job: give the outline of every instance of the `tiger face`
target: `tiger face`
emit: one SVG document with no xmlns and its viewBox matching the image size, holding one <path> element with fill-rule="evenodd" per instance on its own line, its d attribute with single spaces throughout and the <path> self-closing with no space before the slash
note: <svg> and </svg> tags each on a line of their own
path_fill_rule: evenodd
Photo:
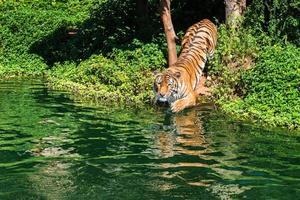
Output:
<svg viewBox="0 0 300 200">
<path fill-rule="evenodd" d="M 178 81 L 180 74 L 178 73 L 173 74 L 166 72 L 164 73 L 158 74 L 155 79 L 153 88 L 156 95 L 156 101 L 162 102 L 166 102 L 171 103 L 178 99 L 179 79 Z"/>
</svg>

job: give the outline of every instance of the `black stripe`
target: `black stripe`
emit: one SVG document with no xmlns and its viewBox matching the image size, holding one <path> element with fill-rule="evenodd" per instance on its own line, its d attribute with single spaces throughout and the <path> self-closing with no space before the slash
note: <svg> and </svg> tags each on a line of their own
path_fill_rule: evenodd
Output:
<svg viewBox="0 0 300 200">
<path fill-rule="evenodd" d="M 206 43 L 202 41 L 197 41 L 199 42 L 194 42 L 189 46 L 193 45 L 202 46 L 206 46 Z"/>
<path fill-rule="evenodd" d="M 198 64 L 197 61 L 197 59 L 194 59 L 194 57 L 190 58 L 189 58 L 193 64 L 194 68 L 196 68 Z M 190 57 L 192 55 L 191 53 Z"/>
<path fill-rule="evenodd" d="M 186 57 L 187 62 L 193 66 L 196 65 L 192 62 L 194 61 L 192 60 L 188 57 Z"/>
<path fill-rule="evenodd" d="M 180 67 L 184 69 L 189 75 L 191 78 L 191 72 L 188 70 L 186 65 L 180 65 L 176 67 Z"/>
<path fill-rule="evenodd" d="M 196 35 L 197 33 L 198 35 L 201 31 L 201 33 L 205 33 L 210 36 L 210 32 L 206 31 L 201 29 L 202 30 L 197 31 Z"/>
<path fill-rule="evenodd" d="M 198 60 L 196 67 L 195 66 L 196 72 L 197 73 L 201 73 L 201 69 L 202 70 L 199 65 L 201 64 L 199 58 L 197 58 L 197 62 Z M 200 59 L 202 58 L 198 55 L 194 55 L 201 58 Z M 203 61 L 202 63 L 204 63 Z M 200 69 L 199 70 L 199 68 L 200 68 Z"/>
<path fill-rule="evenodd" d="M 197 66 L 195 69 L 196 69 L 196 73 L 199 74 L 201 73 L 202 69 L 201 68 Z"/>
<path fill-rule="evenodd" d="M 199 55 L 201 60 L 202 60 L 203 63 L 206 63 L 206 58 L 205 58 L 201 55 Z"/>
<path fill-rule="evenodd" d="M 200 59 L 201 59 L 203 63 L 206 63 L 206 58 L 201 55 L 200 52 L 195 53 L 194 51 L 193 54 L 196 54 L 199 58 Z M 189 53 L 188 55 L 190 55 Z"/>
<path fill-rule="evenodd" d="M 204 52 L 204 54 L 207 50 L 206 49 L 202 47 L 197 47 L 193 46 L 189 48 L 193 51 L 197 51 L 195 52 L 200 53 L 200 51 Z"/>
<path fill-rule="evenodd" d="M 191 57 L 195 60 L 196 64 L 196 66 L 198 66 L 198 62 L 197 61 L 200 59 L 198 58 L 197 58 L 195 54 L 190 54 Z"/>
<path fill-rule="evenodd" d="M 202 36 L 196 35 L 193 37 L 193 41 L 195 39 L 202 39 L 203 41 L 204 38 Z"/>
<path fill-rule="evenodd" d="M 192 73 L 189 68 L 188 66 L 184 65 L 185 70 L 186 70 L 190 77 L 192 77 Z"/>
</svg>

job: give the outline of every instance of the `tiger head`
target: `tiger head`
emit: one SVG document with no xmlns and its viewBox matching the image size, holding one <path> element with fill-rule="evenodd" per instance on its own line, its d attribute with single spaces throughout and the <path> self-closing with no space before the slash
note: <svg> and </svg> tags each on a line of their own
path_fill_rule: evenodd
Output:
<svg viewBox="0 0 300 200">
<path fill-rule="evenodd" d="M 175 101 L 180 98 L 179 92 L 180 90 L 180 80 L 181 72 L 168 69 L 162 73 L 160 73 L 156 75 L 153 87 L 156 97 L 155 96 L 156 101 L 162 102 L 166 102 L 171 103 Z"/>
</svg>

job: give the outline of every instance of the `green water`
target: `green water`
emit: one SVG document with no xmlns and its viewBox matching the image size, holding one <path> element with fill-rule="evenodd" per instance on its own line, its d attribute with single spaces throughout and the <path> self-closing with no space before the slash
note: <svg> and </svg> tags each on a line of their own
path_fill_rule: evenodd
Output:
<svg viewBox="0 0 300 200">
<path fill-rule="evenodd" d="M 286 131 L 261 129 L 252 125 L 231 120 L 208 105 L 203 105 L 175 115 L 170 113 L 166 108 L 154 109 L 126 109 L 113 106 L 95 106 L 87 105 L 71 100 L 68 94 L 47 89 L 41 81 L 4 81 L 0 82 L 0 199 L 130 199 L 300 199 L 300 137 Z"/>
</svg>

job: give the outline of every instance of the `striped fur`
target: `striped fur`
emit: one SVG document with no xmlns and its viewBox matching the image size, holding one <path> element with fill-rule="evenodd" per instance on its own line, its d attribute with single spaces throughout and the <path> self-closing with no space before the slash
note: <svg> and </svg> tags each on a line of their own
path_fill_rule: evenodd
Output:
<svg viewBox="0 0 300 200">
<path fill-rule="evenodd" d="M 195 91 L 199 85 L 201 76 L 202 76 L 206 61 L 208 56 L 212 56 L 214 53 L 217 37 L 217 28 L 210 20 L 204 19 L 188 28 L 182 42 L 182 49 L 177 61 L 175 64 L 167 69 L 162 73 L 157 75 L 154 84 L 154 90 L 156 94 L 156 101 L 168 101 L 171 105 L 172 111 L 177 112 L 187 107 L 195 105 L 197 95 Z"/>
</svg>

